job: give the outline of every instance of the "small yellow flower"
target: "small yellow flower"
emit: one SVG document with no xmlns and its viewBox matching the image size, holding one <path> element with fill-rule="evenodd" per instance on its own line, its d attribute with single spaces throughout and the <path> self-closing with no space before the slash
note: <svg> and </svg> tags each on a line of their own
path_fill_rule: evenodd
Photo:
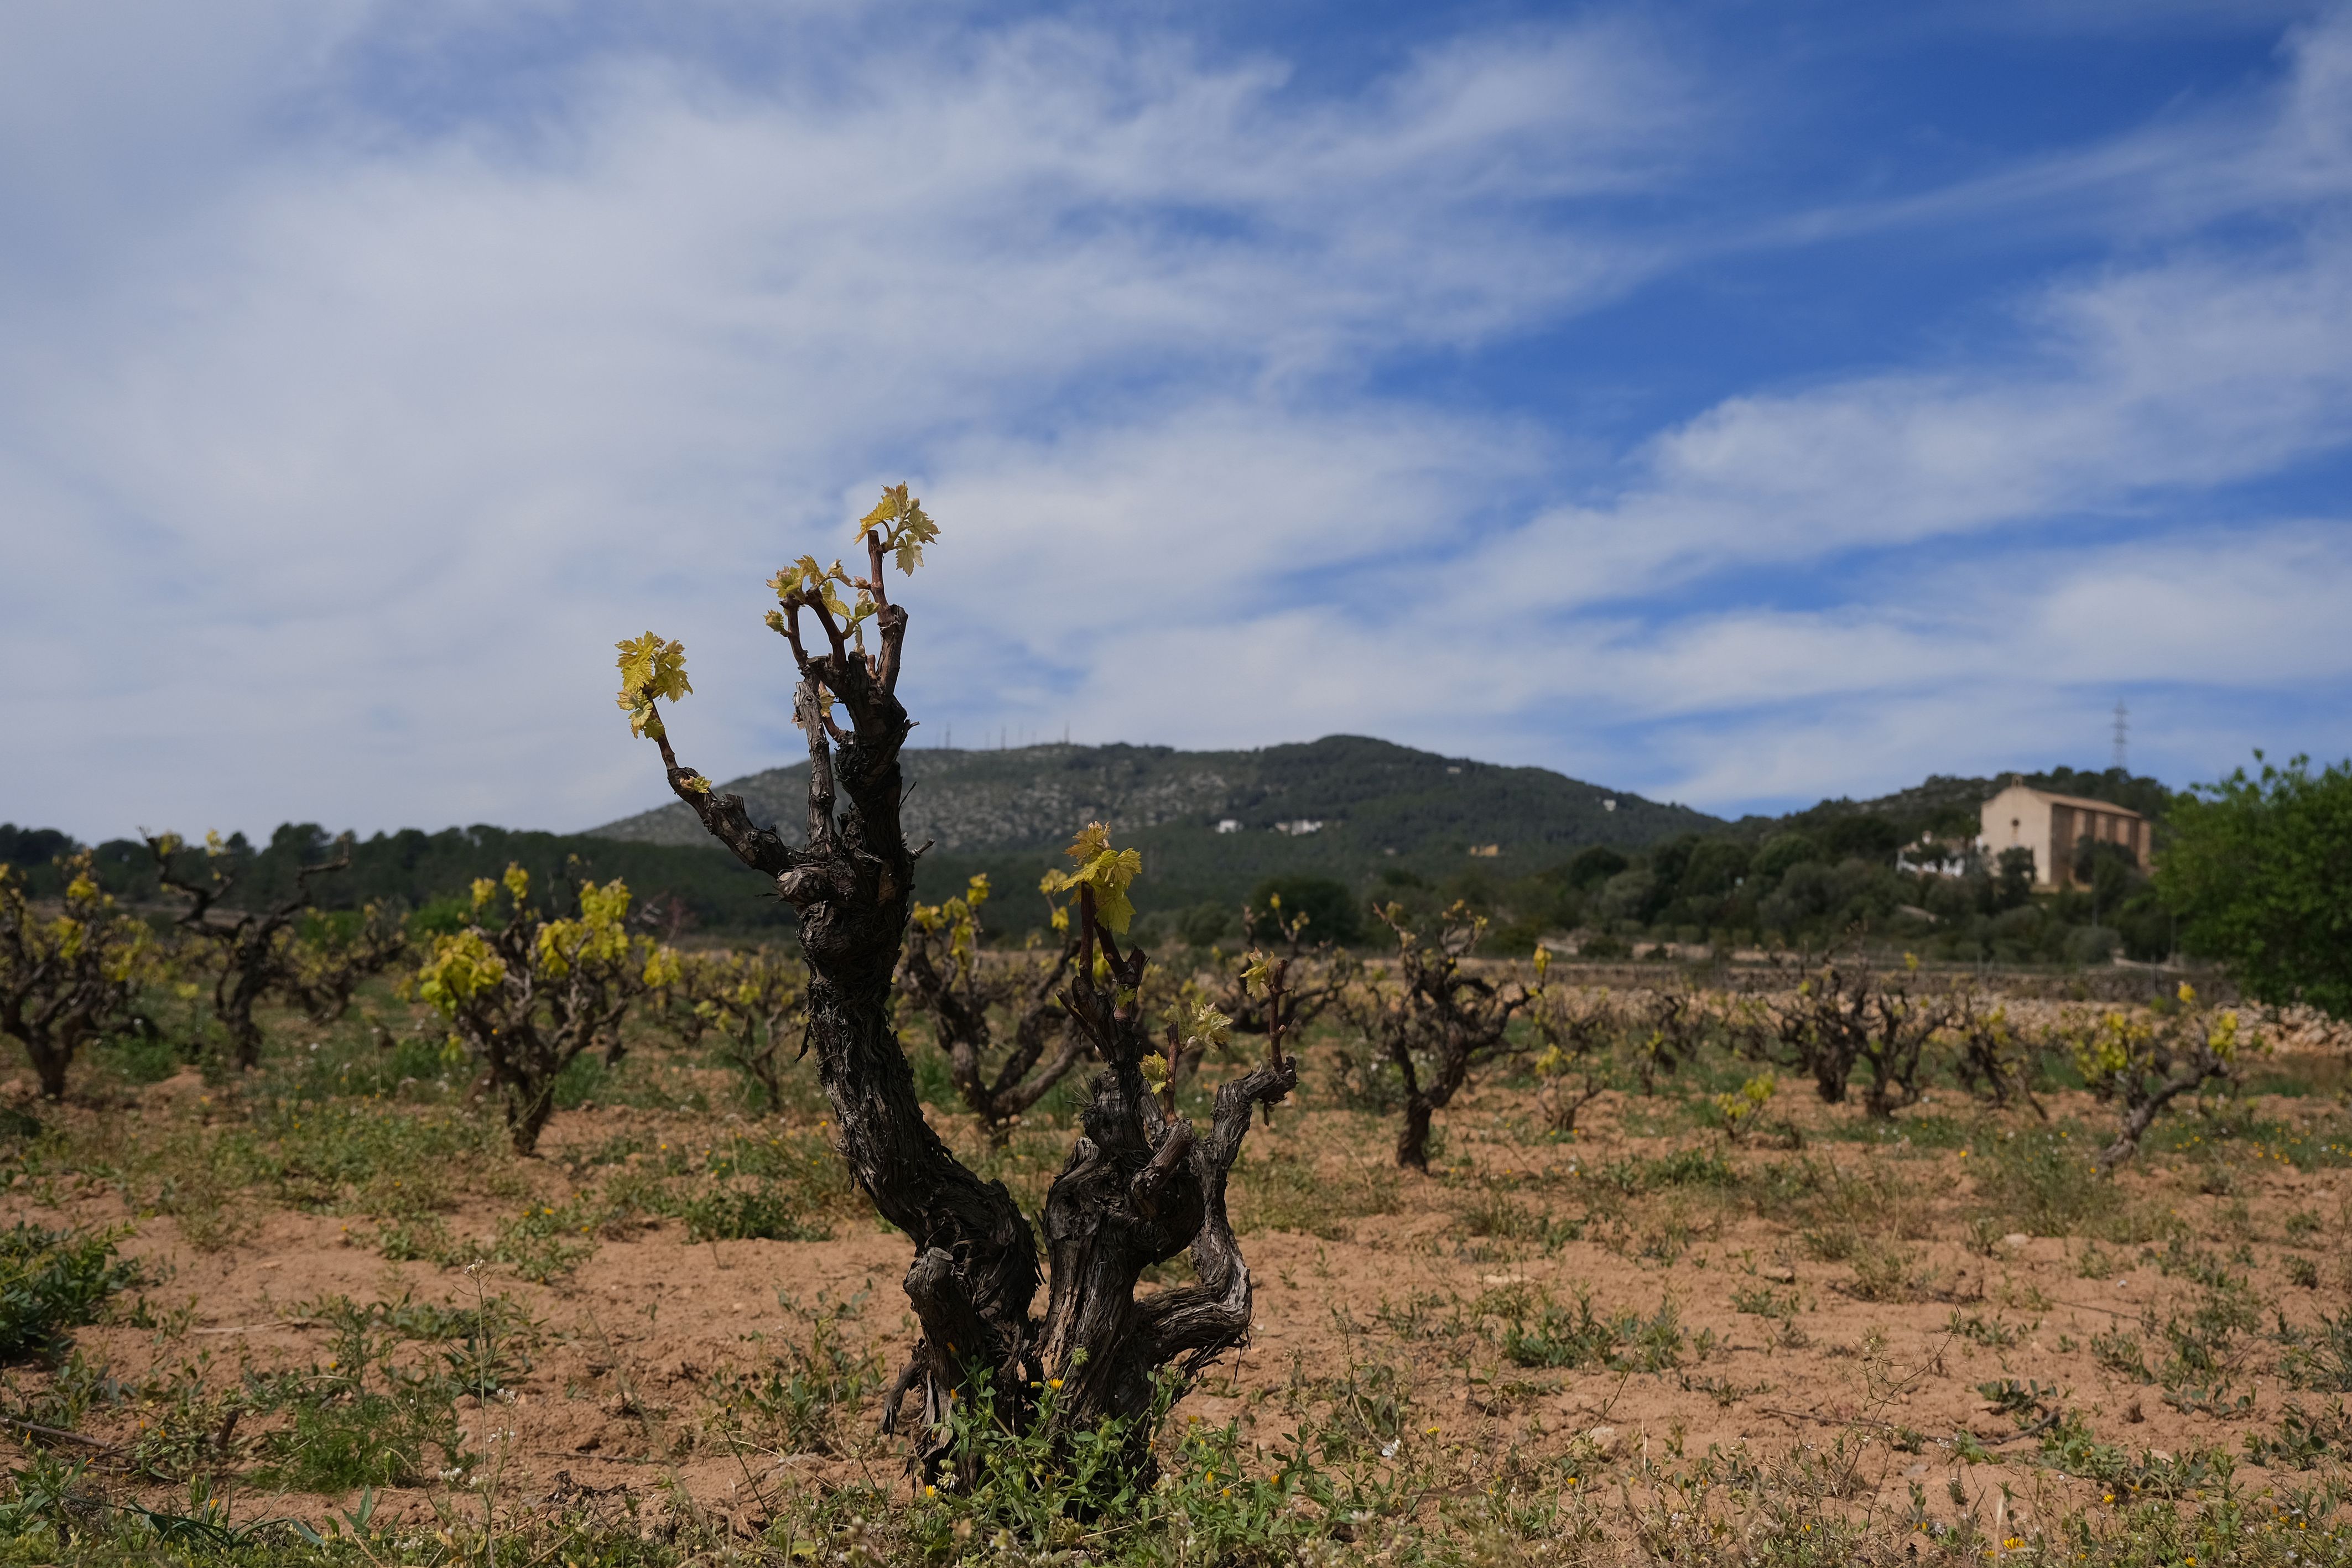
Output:
<svg viewBox="0 0 2352 1568">
<path fill-rule="evenodd" d="M 1057 1390 L 1063 1386 L 1063 1380 L 1057 1377 L 1048 1379 L 1047 1384 L 1050 1388 Z"/>
<path fill-rule="evenodd" d="M 924 1489 L 924 1494 L 927 1498 L 935 1497 L 937 1490 L 935 1485 L 927 1484 Z"/>
</svg>

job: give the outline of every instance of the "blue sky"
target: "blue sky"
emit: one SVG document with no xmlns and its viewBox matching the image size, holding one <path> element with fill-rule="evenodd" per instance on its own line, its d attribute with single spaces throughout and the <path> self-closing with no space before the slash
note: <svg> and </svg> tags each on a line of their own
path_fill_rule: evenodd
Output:
<svg viewBox="0 0 2352 1568">
<path fill-rule="evenodd" d="M 908 598 L 917 744 L 1034 737 L 1247 747 L 1346 731 L 1568 773 L 1733 814 L 2011 767 L 2105 764 L 2109 709 L 2129 701 L 2134 767 L 2182 785 L 2271 752 L 2352 753 L 2352 6 L 2151 0 L 1932 5 L 915 6 L 234 0 L 215 6 L 13 7 L 0 35 L 0 652 L 19 674 L 0 815 L 101 837 L 145 827 L 587 825 L 660 798 L 654 760 L 612 706 L 611 643 L 651 626 L 686 642 L 698 692 L 673 721 L 687 758 L 722 778 L 793 756 L 784 651 L 761 625 L 763 577 L 797 553 L 837 554 L 878 484 L 910 478 L 946 531 Z"/>
</svg>

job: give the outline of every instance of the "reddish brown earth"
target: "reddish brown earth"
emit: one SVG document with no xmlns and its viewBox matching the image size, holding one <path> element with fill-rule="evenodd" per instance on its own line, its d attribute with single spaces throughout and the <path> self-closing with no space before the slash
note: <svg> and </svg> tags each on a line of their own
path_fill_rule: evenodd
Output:
<svg viewBox="0 0 2352 1568">
<path fill-rule="evenodd" d="M 1821 1213 L 1774 1212 L 1758 1187 L 1669 1186 L 1629 1195 L 1599 1174 L 1614 1162 L 1723 1145 L 1658 1103 L 1610 1096 L 1589 1109 L 1573 1142 L 1545 1135 L 1531 1091 L 1486 1085 L 1442 1115 L 1448 1145 L 1433 1176 L 1397 1173 L 1389 1163 L 1392 1124 L 1315 1100 L 1252 1132 L 1233 1202 L 1257 1287 L 1254 1341 L 1180 1406 L 1180 1420 L 1236 1421 L 1268 1450 L 1330 1408 L 1335 1377 L 1386 1366 L 1413 1406 L 1406 1444 L 1469 1487 L 1509 1454 L 1580 1457 L 1599 1482 L 1633 1464 L 1745 1446 L 1759 1455 L 1842 1441 L 1869 1444 L 1858 1502 L 1899 1511 L 1917 1481 L 1941 1509 L 1950 1476 L 1979 1498 L 2006 1481 L 2019 1514 L 2100 1502 L 2100 1487 L 2042 1469 L 1975 1386 L 2003 1376 L 2059 1385 L 2104 1441 L 2170 1453 L 2221 1446 L 2272 1424 L 2290 1394 L 2259 1356 L 2234 1383 L 2254 1405 L 2228 1421 L 2174 1410 L 2157 1389 L 2101 1367 L 2091 1336 L 2189 1307 L 2195 1287 L 2159 1271 L 2138 1243 L 2101 1242 L 2113 1270 L 2082 1278 L 2087 1238 L 1983 1233 L 1982 1152 L 1833 1140 L 1860 1113 L 1797 1102 L 1793 1082 L 1776 1103 L 1808 1131 L 1805 1149 L 1730 1148 L 1739 1171 L 1811 1159 L 1868 1188 L 1846 1218 L 1865 1243 L 1907 1249 L 1910 1300 L 1861 1300 L 1853 1260 L 1821 1261 Z M 369 1221 L 256 1206 L 249 1234 L 219 1250 L 199 1250 L 169 1215 L 132 1213 L 119 1190 L 70 1179 L 49 1192 L 21 1183 L 5 1197 L 5 1218 L 134 1226 L 122 1250 L 148 1266 L 151 1309 L 194 1308 L 183 1333 L 106 1323 L 79 1333 L 80 1353 L 127 1381 L 198 1356 L 223 1387 L 243 1368 L 310 1364 L 329 1355 L 327 1329 L 300 1310 L 321 1298 L 518 1301 L 539 1325 L 511 1401 L 460 1402 L 460 1424 L 490 1467 L 500 1507 L 546 1495 L 562 1475 L 585 1488 L 681 1489 L 704 1509 L 754 1521 L 794 1490 L 866 1479 L 903 1486 L 904 1442 L 870 1439 L 877 1396 L 838 1425 L 843 1453 L 748 1451 L 718 1437 L 719 1380 L 807 1341 L 812 1307 L 857 1301 L 844 1338 L 897 1371 L 910 1333 L 898 1281 L 910 1257 L 903 1237 L 845 1211 L 826 1241 L 687 1243 L 677 1222 L 635 1227 L 550 1284 L 530 1284 L 495 1264 L 465 1270 L 382 1259 Z M 2199 1191 L 2212 1163 L 2150 1157 L 2122 1178 L 2125 1204 L 2221 1254 L 2250 1245 L 2253 1261 L 2233 1263 L 2265 1305 L 2301 1323 L 2340 1308 L 2351 1176 L 2232 1149 L 2227 1194 Z M 1497 1346 L 1504 1322 L 1585 1290 L 1601 1311 L 1675 1304 L 1684 1333 L 1715 1341 L 1665 1373 L 1522 1368 Z M 527 1178 L 549 1203 L 572 1196 L 562 1158 L 633 1131 L 706 1136 L 709 1124 L 611 1107 L 560 1114 Z M 220 1116 L 229 1094 L 184 1076 L 146 1091 L 137 1114 L 150 1127 Z M 478 1476 L 394 1492 L 383 1514 L 411 1519 L 479 1508 Z M 2258 1115 L 2323 1134 L 2342 1114 L 2330 1102 L 2272 1097 Z M 318 1519 L 351 1499 L 291 1496 L 242 1499 L 238 1511 Z M 489 1231 L 515 1203 L 467 1196 L 446 1219 L 455 1232 Z M 86 1437 L 127 1445 L 143 1416 L 137 1406 L 90 1412 Z M 1796 1298 L 1789 1323 L 1734 1308 L 1733 1293 L 1769 1288 Z M 2021 1458 L 1963 1465 L 1951 1443 L 1962 1431 Z M 1067 1133 L 1024 1128 L 1047 1175 Z M 1955 1316 L 1993 1323 L 2005 1347 L 1955 1333 Z M 2104 1113 L 2082 1099 L 2053 1107 L 2095 1129 Z M 2319 1289 L 2289 1283 L 2297 1259 L 2318 1266 Z M 1573 1220 L 1580 1238 L 1546 1240 L 1542 1227 Z M 959 1146 L 978 1147 L 971 1127 L 940 1118 Z M 1906 1428 L 1926 1439 L 1915 1454 L 1888 1447 Z M 2022 1118 L 1978 1129 L 1978 1138 L 2034 1126 Z"/>
</svg>

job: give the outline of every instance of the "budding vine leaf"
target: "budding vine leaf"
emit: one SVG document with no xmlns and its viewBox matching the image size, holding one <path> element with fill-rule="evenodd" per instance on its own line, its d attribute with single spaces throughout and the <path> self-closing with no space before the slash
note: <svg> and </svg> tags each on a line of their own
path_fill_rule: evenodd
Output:
<svg viewBox="0 0 2352 1568">
<path fill-rule="evenodd" d="M 923 510 L 919 500 L 909 497 L 908 486 L 903 483 L 894 487 L 884 487 L 881 501 L 856 527 L 854 538 L 863 538 L 878 531 L 883 550 L 891 554 L 903 575 L 910 576 L 922 560 L 922 547 L 938 538 L 938 526 Z"/>
<path fill-rule="evenodd" d="M 690 694 L 682 643 L 663 640 L 650 630 L 641 637 L 616 643 L 621 685 L 615 704 L 628 714 L 633 735 L 659 737 L 661 727 L 653 705 L 657 700 L 675 700 Z"/>
<path fill-rule="evenodd" d="M 1135 911 L 1126 891 L 1143 867 L 1140 853 L 1137 849 L 1112 850 L 1107 827 L 1097 821 L 1083 828 L 1065 852 L 1079 864 L 1069 872 L 1048 872 L 1040 885 L 1045 894 L 1089 888 L 1093 891 L 1096 917 L 1105 928 L 1123 936 L 1128 930 Z"/>
<path fill-rule="evenodd" d="M 1184 1044 L 1187 1049 L 1199 1048 L 1204 1050 L 1227 1044 L 1231 1039 L 1232 1019 L 1205 999 L 1195 1002 L 1191 1019 L 1187 1020 Z"/>
<path fill-rule="evenodd" d="M 1244 995 L 1266 995 L 1271 986 L 1271 961 L 1263 951 L 1252 950 L 1241 977 Z"/>
<path fill-rule="evenodd" d="M 839 590 L 852 586 L 849 575 L 838 559 L 829 567 L 820 565 L 814 556 L 803 556 L 792 565 L 779 570 L 768 582 L 783 609 L 769 615 L 769 624 L 782 632 L 783 613 L 803 606 L 817 607 L 851 628 L 874 612 L 872 603 L 862 596 L 854 611 Z"/>
</svg>

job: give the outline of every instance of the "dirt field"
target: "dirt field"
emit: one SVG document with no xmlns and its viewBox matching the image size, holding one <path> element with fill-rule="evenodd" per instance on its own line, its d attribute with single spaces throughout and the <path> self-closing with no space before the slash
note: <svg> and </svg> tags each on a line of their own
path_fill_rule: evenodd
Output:
<svg viewBox="0 0 2352 1568">
<path fill-rule="evenodd" d="M 1949 1087 L 1890 1124 L 1782 1085 L 1767 1134 L 1737 1144 L 1705 1123 L 1707 1096 L 1753 1073 L 1748 1064 L 1703 1062 L 1651 1096 L 1613 1092 L 1584 1112 L 1573 1138 L 1547 1133 L 1531 1083 L 1496 1072 L 1444 1113 L 1429 1176 L 1394 1167 L 1394 1117 L 1341 1103 L 1328 1039 L 1310 1042 L 1299 1102 L 1252 1131 L 1232 1203 L 1257 1288 L 1254 1342 L 1178 1406 L 1169 1442 L 1199 1433 L 1276 1508 L 1316 1521 L 1316 1546 L 1235 1555 L 1822 1561 L 2007 1553 L 2059 1561 L 2183 1561 L 2227 1507 L 2244 1560 L 2337 1561 L 2335 1485 L 2352 1452 L 2351 1313 L 2352 1133 L 2339 1055 L 2274 1054 L 2241 1097 L 2169 1118 L 2119 1179 L 2087 1166 L 2112 1118 L 2081 1092 L 2050 1095 L 2049 1116 L 1987 1114 Z M 768 1552 L 922 1550 L 891 1521 L 926 1509 L 876 1416 L 912 1333 L 898 1284 L 911 1250 L 844 1185 L 811 1083 L 790 1115 L 747 1117 L 726 1075 L 648 1036 L 619 1070 L 584 1074 L 531 1162 L 506 1154 L 491 1108 L 467 1101 L 423 1019 L 383 996 L 331 1031 L 279 1019 L 273 1066 L 239 1082 L 128 1058 L 94 1062 L 87 1092 L 11 1145 L 5 1218 L 47 1227 L 116 1227 L 142 1275 L 57 1365 L 8 1371 L 5 1401 L 23 1451 L 90 1460 L 83 1485 L 162 1512 L 323 1522 L 374 1493 L 370 1528 L 386 1553 L 426 1562 L 499 1531 Z M 1066 1092 L 993 1151 L 965 1117 L 934 1109 L 950 1144 L 1034 1207 L 1068 1146 Z"/>
</svg>

